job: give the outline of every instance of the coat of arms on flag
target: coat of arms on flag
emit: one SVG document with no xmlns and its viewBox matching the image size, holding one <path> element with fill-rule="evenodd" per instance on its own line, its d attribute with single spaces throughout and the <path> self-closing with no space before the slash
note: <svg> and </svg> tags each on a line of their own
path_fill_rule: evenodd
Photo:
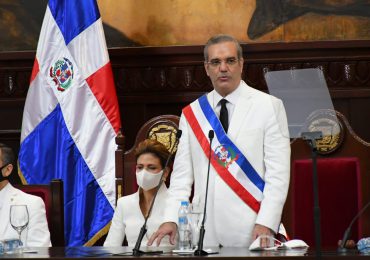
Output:
<svg viewBox="0 0 370 260">
<path fill-rule="evenodd" d="M 73 78 L 73 63 L 66 58 L 64 58 L 56 61 L 54 65 L 50 67 L 50 76 L 54 82 L 57 87 L 58 90 L 63 92 L 65 90 L 70 86 Z"/>
</svg>

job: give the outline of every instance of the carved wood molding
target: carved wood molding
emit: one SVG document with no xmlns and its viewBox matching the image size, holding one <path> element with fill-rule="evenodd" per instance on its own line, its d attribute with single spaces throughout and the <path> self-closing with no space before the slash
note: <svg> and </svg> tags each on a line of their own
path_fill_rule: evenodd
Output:
<svg viewBox="0 0 370 260">
<path fill-rule="evenodd" d="M 251 86 L 261 90 L 266 90 L 264 75 L 267 71 L 308 68 L 319 68 L 323 70 L 329 88 L 334 98 L 353 97 L 370 97 L 370 41 L 337 41 L 333 42 L 270 43 L 243 44 L 245 61 L 243 79 Z M 213 88 L 203 68 L 203 46 L 171 46 L 169 47 L 151 47 L 117 48 L 109 50 L 111 61 L 113 68 L 118 96 L 126 97 L 136 95 L 145 96 L 153 94 L 159 96 L 163 94 L 175 96 L 180 93 L 196 93 L 200 94 Z M 11 52 L 9 53 L 0 53 L 0 98 L 26 98 L 35 52 Z"/>
</svg>

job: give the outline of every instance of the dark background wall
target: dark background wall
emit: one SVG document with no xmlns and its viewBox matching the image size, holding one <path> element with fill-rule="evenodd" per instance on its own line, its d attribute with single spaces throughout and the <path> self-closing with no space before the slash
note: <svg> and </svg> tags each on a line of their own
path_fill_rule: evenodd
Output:
<svg viewBox="0 0 370 260">
<path fill-rule="evenodd" d="M 112 64 L 121 113 L 122 125 L 122 130 L 126 138 L 126 149 L 130 148 L 133 144 L 137 131 L 146 121 L 155 116 L 163 114 L 171 114 L 180 115 L 183 107 L 204 93 L 212 90 L 211 83 L 204 72 L 202 51 L 204 46 L 171 46 L 169 47 L 151 47 L 117 48 L 109 50 Z M 341 112 L 347 117 L 357 134 L 365 140 L 370 141 L 370 61 L 370 41 L 356 41 L 307 42 L 295 43 L 260 43 L 243 45 L 245 60 L 243 78 L 249 85 L 263 91 L 267 91 L 264 75 L 265 71 L 306 68 L 319 68 L 323 70 L 335 109 Z M 9 143 L 17 152 L 19 148 L 19 141 L 23 110 L 35 53 L 31 52 L 2 52 L 0 58 L 0 142 Z"/>
</svg>

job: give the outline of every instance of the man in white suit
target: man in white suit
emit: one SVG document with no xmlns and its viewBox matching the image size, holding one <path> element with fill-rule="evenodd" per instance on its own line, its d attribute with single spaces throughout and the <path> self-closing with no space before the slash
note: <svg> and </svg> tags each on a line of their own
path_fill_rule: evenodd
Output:
<svg viewBox="0 0 370 260">
<path fill-rule="evenodd" d="M 213 140 L 209 183 L 204 246 L 237 246 L 246 247 L 260 235 L 274 235 L 278 230 L 289 184 L 290 164 L 290 147 L 286 113 L 281 100 L 250 87 L 241 78 L 244 62 L 240 45 L 233 37 L 226 35 L 217 35 L 210 39 L 204 49 L 205 69 L 212 82 L 214 90 L 195 101 L 183 110 L 179 127 L 182 131 L 182 136 L 177 152 L 169 190 L 178 200 L 188 200 L 192 187 L 194 183 L 194 195 L 192 203 L 203 209 L 205 199 L 210 140 L 208 136 L 209 130 L 214 130 L 215 136 Z M 147 244 L 151 245 L 154 241 L 158 244 L 165 235 L 170 235 L 171 241 L 175 243 L 176 225 L 175 208 L 168 212 L 168 219 L 151 238 Z M 267 239 L 262 239 L 262 247 L 267 246 Z"/>
<path fill-rule="evenodd" d="M 14 155 L 11 149 L 3 144 L 0 143 L 0 190 L 0 240 L 18 238 L 18 234 L 13 228 L 10 223 L 10 205 L 27 205 L 29 220 L 28 226 L 22 233 L 22 241 L 25 246 L 36 247 L 47 247 L 51 246 L 50 235 L 47 222 L 44 202 L 40 197 L 27 194 L 20 190 L 15 188 L 9 183 L 8 178 L 13 169 Z"/>
</svg>

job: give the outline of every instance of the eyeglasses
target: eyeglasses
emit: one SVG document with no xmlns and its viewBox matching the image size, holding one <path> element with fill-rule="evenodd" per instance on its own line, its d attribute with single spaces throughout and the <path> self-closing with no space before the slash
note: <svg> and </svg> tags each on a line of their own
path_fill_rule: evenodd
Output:
<svg viewBox="0 0 370 260">
<path fill-rule="evenodd" d="M 229 57 L 231 58 L 227 58 L 224 60 L 216 59 L 212 59 L 212 60 L 205 62 L 208 64 L 212 67 L 217 68 L 223 63 L 221 62 L 225 62 L 227 64 L 225 65 L 232 66 L 234 65 L 240 60 L 234 57 Z"/>
</svg>

